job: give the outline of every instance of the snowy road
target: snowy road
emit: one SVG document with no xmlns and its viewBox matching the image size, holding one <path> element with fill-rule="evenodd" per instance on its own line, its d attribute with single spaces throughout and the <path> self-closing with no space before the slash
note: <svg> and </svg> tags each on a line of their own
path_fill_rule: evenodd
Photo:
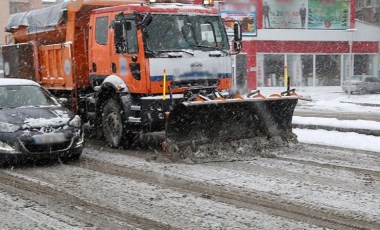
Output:
<svg viewBox="0 0 380 230">
<path fill-rule="evenodd" d="M 371 152 L 333 148 L 322 148 L 312 145 L 301 145 L 291 151 L 283 152 L 274 158 L 258 158 L 252 161 L 236 162 L 220 162 L 194 165 L 157 163 L 144 160 L 153 152 L 145 151 L 134 152 L 130 151 L 109 149 L 93 144 L 92 148 L 87 148 L 80 162 L 65 165 L 7 170 L 0 170 L 0 201 L 5 204 L 0 210 L 1 219 L 5 220 L 0 223 L 0 229 L 22 228 L 27 223 L 33 223 L 34 228 L 75 229 L 79 228 L 122 229 L 128 228 L 157 229 L 304 229 L 322 228 L 343 229 L 380 229 L 380 156 Z"/>
<path fill-rule="evenodd" d="M 251 161 L 231 162 L 218 162 L 192 165 L 154 162 L 145 159 L 151 159 L 155 152 L 142 145 L 140 151 L 120 150 L 104 148 L 105 143 L 89 139 L 83 156 L 79 162 L 64 165 L 58 164 L 47 166 L 0 170 L 0 229 L 264 229 L 380 229 L 380 136 L 374 136 L 349 132 L 336 132 L 341 129 L 380 131 L 380 106 L 361 106 L 363 102 L 378 103 L 379 95 L 354 96 L 348 102 L 344 94 L 318 90 L 313 97 L 319 99 L 314 102 L 301 102 L 295 113 L 294 123 L 322 127 L 340 127 L 334 131 L 303 129 L 298 128 L 294 130 L 302 144 L 280 152 L 274 158 L 257 158 Z M 150 140 L 157 148 L 161 141 Z"/>
</svg>

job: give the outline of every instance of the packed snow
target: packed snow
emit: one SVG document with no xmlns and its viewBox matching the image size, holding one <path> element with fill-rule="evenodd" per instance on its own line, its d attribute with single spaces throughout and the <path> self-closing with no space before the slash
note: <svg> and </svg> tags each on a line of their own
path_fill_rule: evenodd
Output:
<svg viewBox="0 0 380 230">
<path fill-rule="evenodd" d="M 293 116 L 293 124 L 308 125 L 323 126 L 355 129 L 380 130 L 380 122 L 366 119 L 366 114 L 380 114 L 380 94 L 362 95 L 348 95 L 342 91 L 341 87 L 307 87 L 296 90 L 299 95 L 310 96 L 313 101 L 304 101 L 300 100 L 297 106 L 296 110 L 309 111 L 316 115 L 309 117 Z M 304 143 L 315 144 L 339 147 L 363 150 L 369 151 L 380 152 L 380 137 L 355 133 L 354 132 L 344 133 L 336 131 L 301 129 L 292 129 L 297 135 L 300 142 Z M 334 117 L 326 118 L 318 117 L 319 111 L 327 111 L 331 112 L 332 116 L 337 115 L 342 112 L 356 114 L 357 120 L 340 120 Z M 273 93 L 284 91 L 284 88 L 261 88 L 262 93 L 268 96 Z"/>
<path fill-rule="evenodd" d="M 313 101 L 304 101 L 300 100 L 297 106 L 297 109 L 318 111 L 321 110 L 326 111 L 347 112 L 360 113 L 364 112 L 375 113 L 379 113 L 380 117 L 380 94 L 376 94 L 358 95 L 357 94 L 348 96 L 339 86 L 332 86 L 330 87 L 295 87 L 297 94 L 304 96 L 310 96 Z M 274 87 L 266 87 L 264 88 L 259 88 L 264 95 L 268 96 L 274 93 L 278 93 L 286 90 L 284 88 Z M 363 104 L 367 105 L 369 106 L 363 106 Z"/>
<path fill-rule="evenodd" d="M 375 121 L 361 120 L 339 120 L 335 118 L 328 118 L 312 117 L 308 117 L 294 116 L 293 119 L 293 124 L 308 125 L 325 126 L 346 128 L 359 129 L 380 130 L 380 122 Z"/>
<path fill-rule="evenodd" d="M 352 132 L 344 133 L 336 131 L 317 130 L 299 129 L 292 129 L 297 135 L 300 142 L 304 143 L 315 144 L 347 148 L 378 152 L 380 152 L 380 137 L 373 136 L 360 134 Z"/>
</svg>

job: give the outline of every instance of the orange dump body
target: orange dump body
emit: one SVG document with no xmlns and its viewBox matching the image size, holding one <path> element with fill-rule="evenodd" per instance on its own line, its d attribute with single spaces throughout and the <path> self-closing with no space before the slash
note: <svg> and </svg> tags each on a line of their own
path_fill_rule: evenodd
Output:
<svg viewBox="0 0 380 230">
<path fill-rule="evenodd" d="M 53 28 L 42 31 L 29 31 L 27 26 L 20 26 L 11 30 L 13 42 L 22 46 L 22 43 L 31 43 L 34 47 L 35 53 L 33 54 L 35 63 L 36 70 L 33 75 L 25 78 L 32 78 L 48 89 L 59 90 L 73 90 L 73 89 L 90 87 L 89 78 L 88 51 L 92 49 L 88 45 L 89 34 L 88 33 L 91 11 L 95 9 L 132 3 L 142 3 L 142 1 L 138 1 L 112 0 L 108 1 L 92 0 L 79 0 L 67 3 L 66 19 L 62 22 Z"/>
</svg>

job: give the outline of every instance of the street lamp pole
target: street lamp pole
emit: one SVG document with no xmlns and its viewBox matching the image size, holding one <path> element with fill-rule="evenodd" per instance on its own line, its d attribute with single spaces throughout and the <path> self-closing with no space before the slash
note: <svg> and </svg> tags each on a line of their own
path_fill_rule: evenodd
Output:
<svg viewBox="0 0 380 230">
<path fill-rule="evenodd" d="M 349 57 L 350 61 L 349 72 L 349 81 L 348 94 L 348 98 L 350 98 L 351 92 L 351 80 L 353 75 L 354 63 L 352 51 L 353 47 L 353 42 L 354 32 L 358 29 L 348 29 L 345 31 L 349 32 Z"/>
</svg>

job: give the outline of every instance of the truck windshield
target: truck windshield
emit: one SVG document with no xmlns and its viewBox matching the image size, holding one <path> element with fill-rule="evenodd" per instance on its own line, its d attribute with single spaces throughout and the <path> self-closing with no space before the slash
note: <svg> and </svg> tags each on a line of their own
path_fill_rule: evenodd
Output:
<svg viewBox="0 0 380 230">
<path fill-rule="evenodd" d="M 154 14 L 152 23 L 147 28 L 146 45 L 148 50 L 153 52 L 168 51 L 179 51 L 184 49 L 203 50 L 229 50 L 228 39 L 219 16 L 201 15 L 180 15 L 158 14 Z"/>
</svg>

